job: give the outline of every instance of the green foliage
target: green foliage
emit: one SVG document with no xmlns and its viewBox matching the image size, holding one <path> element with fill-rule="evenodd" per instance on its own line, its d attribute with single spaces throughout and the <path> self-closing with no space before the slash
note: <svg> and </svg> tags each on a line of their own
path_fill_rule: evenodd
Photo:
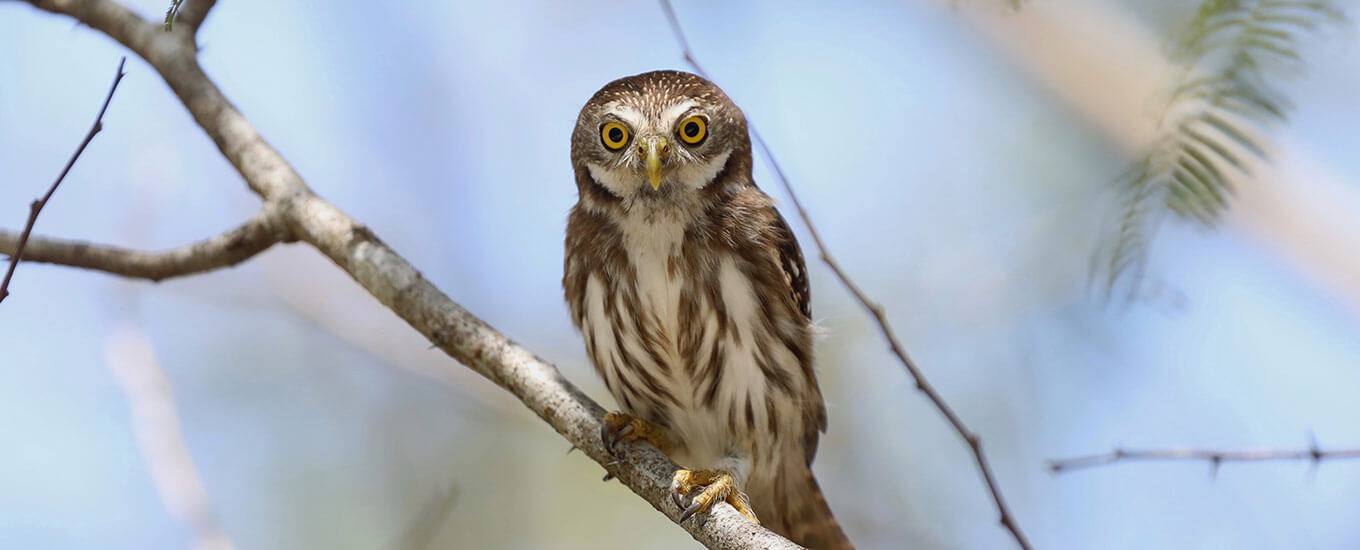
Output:
<svg viewBox="0 0 1360 550">
<path fill-rule="evenodd" d="M 1139 288 L 1155 230 L 1168 215 L 1207 227 L 1214 226 L 1228 207 L 1233 194 L 1232 177 L 1248 173 L 1251 158 L 1267 161 L 1267 153 L 1255 137 L 1284 121 L 1293 106 L 1270 82 L 1301 69 L 1300 44 L 1323 24 L 1344 21 L 1345 13 L 1327 0 L 1204 0 L 1192 18 L 1178 31 L 1169 56 L 1183 71 L 1162 112 L 1162 134 L 1143 156 L 1118 180 L 1123 196 L 1112 246 L 1095 257 L 1108 293 L 1123 285 L 1131 297 Z"/>
</svg>

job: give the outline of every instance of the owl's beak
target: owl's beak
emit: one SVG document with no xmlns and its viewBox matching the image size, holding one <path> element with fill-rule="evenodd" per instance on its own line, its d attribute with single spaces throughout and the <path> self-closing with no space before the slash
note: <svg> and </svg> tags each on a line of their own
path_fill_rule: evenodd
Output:
<svg viewBox="0 0 1360 550">
<path fill-rule="evenodd" d="M 667 138 L 659 136 L 653 136 L 640 140 L 639 147 L 640 151 L 644 156 L 648 179 L 654 190 L 658 190 L 663 174 L 663 160 L 669 160 L 670 147 Z"/>
</svg>

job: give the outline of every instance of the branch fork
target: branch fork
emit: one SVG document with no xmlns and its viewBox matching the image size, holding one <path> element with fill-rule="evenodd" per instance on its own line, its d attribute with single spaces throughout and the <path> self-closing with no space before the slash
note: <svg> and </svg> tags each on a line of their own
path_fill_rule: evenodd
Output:
<svg viewBox="0 0 1360 550">
<path fill-rule="evenodd" d="M 215 3 L 211 0 L 184 0 L 177 13 L 169 14 L 174 24 L 169 33 L 161 23 L 145 20 L 115 0 L 33 0 L 38 8 L 70 17 L 118 41 L 151 64 L 264 205 L 258 215 L 236 228 L 206 240 L 165 251 L 149 252 L 66 240 L 33 238 L 22 259 L 69 265 L 154 281 L 210 271 L 241 262 L 279 242 L 301 241 L 323 253 L 373 296 L 447 354 L 509 391 L 577 448 L 709 548 L 728 550 L 755 548 L 790 550 L 801 548 L 741 515 L 728 504 L 718 503 L 707 514 L 679 523 L 681 512 L 669 498 L 670 479 L 679 466 L 651 446 L 628 446 L 613 457 L 600 442 L 599 431 L 605 410 L 565 379 L 554 367 L 512 341 L 445 295 L 366 227 L 314 193 L 292 167 L 236 109 L 198 64 L 195 34 Z M 17 254 L 19 237 L 0 230 L 0 253 Z"/>
</svg>

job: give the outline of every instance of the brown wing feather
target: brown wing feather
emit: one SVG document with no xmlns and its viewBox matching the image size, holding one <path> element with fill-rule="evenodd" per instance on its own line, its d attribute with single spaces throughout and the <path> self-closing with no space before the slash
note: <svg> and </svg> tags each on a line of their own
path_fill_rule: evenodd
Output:
<svg viewBox="0 0 1360 550">
<path fill-rule="evenodd" d="M 805 261 L 796 237 L 781 214 L 771 207 L 774 216 L 773 227 L 774 244 L 778 251 L 782 271 L 790 293 L 796 303 L 805 323 L 811 325 L 810 286 Z M 826 431 L 827 425 L 826 408 L 817 389 L 816 405 L 808 409 L 809 421 L 803 437 L 803 449 L 805 453 L 805 463 L 810 465 L 815 455 L 821 433 Z M 816 389 L 817 382 L 813 377 L 810 384 Z M 811 364 L 805 366 L 811 378 Z"/>
<path fill-rule="evenodd" d="M 795 236 L 782 216 L 776 210 L 774 214 L 776 243 L 780 258 L 780 264 L 793 297 L 806 321 L 811 321 L 810 290 L 805 261 L 799 245 Z"/>
</svg>

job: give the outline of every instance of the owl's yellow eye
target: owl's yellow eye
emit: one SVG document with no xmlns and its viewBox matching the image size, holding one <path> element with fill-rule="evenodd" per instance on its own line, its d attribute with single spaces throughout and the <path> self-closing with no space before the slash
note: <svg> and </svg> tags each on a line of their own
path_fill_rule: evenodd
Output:
<svg viewBox="0 0 1360 550">
<path fill-rule="evenodd" d="M 601 133 L 602 141 L 606 148 L 613 150 L 618 150 L 624 147 L 627 143 L 629 139 L 629 131 L 623 124 L 616 122 L 608 122 L 601 126 Z"/>
<path fill-rule="evenodd" d="M 707 134 L 706 125 L 706 118 L 699 115 L 694 115 L 683 120 L 679 126 L 677 131 L 679 139 L 685 143 L 691 145 L 696 145 L 700 143 L 705 139 Z"/>
</svg>

